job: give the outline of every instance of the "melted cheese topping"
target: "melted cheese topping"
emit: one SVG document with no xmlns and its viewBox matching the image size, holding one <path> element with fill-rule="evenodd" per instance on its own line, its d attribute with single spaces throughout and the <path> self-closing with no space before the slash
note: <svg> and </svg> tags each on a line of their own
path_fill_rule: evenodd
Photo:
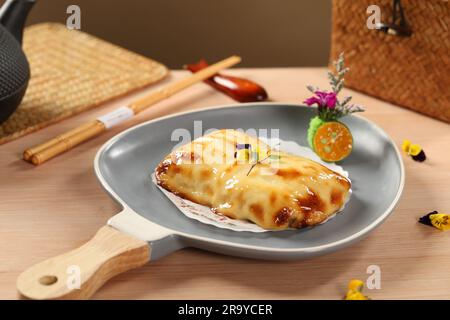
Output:
<svg viewBox="0 0 450 320">
<path fill-rule="evenodd" d="M 155 171 L 158 184 L 169 191 L 189 200 L 210 207 L 214 212 L 236 219 L 247 219 L 266 229 L 300 228 L 319 224 L 337 212 L 344 204 L 351 186 L 350 181 L 341 175 L 312 160 L 282 152 L 276 152 L 277 159 L 273 160 L 269 157 L 260 157 L 260 161 L 255 165 L 235 158 L 236 144 L 251 144 L 252 150 L 258 150 L 260 155 L 269 155 L 275 153 L 266 144 L 255 138 L 236 130 L 224 129 L 209 134 L 179 148 L 167 156 L 158 166 Z"/>
</svg>

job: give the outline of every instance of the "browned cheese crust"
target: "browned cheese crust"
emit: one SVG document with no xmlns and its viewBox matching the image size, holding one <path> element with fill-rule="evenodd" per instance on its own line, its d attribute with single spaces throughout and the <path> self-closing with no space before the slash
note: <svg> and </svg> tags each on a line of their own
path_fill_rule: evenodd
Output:
<svg viewBox="0 0 450 320">
<path fill-rule="evenodd" d="M 235 158 L 236 144 L 251 144 L 254 149 L 257 145 L 261 154 L 272 153 L 269 147 L 258 139 L 236 130 L 223 129 L 204 136 L 173 151 L 155 169 L 157 183 L 167 190 L 193 202 L 210 207 L 214 212 L 236 219 L 249 220 L 266 229 L 276 229 L 299 228 L 316 225 L 324 221 L 341 209 L 347 199 L 351 184 L 348 179 L 318 163 L 308 159 L 282 152 L 277 152 L 279 160 L 273 161 L 268 159 L 255 165 L 239 161 Z"/>
</svg>

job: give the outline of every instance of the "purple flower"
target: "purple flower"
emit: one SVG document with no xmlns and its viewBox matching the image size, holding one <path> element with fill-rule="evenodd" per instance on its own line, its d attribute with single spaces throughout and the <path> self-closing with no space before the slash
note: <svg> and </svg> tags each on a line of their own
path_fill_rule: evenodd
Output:
<svg viewBox="0 0 450 320">
<path fill-rule="evenodd" d="M 321 108 L 325 108 L 326 107 L 332 110 L 335 108 L 337 101 L 336 93 L 332 92 L 316 91 L 314 96 L 307 99 L 303 102 L 309 106 L 316 104 Z"/>
</svg>

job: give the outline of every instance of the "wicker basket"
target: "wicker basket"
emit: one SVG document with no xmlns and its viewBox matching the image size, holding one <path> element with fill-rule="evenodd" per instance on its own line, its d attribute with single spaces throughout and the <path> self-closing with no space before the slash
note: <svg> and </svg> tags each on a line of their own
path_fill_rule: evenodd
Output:
<svg viewBox="0 0 450 320">
<path fill-rule="evenodd" d="M 369 29 L 366 24 L 369 15 L 366 11 L 369 5 L 376 4 L 381 8 L 381 22 L 391 22 L 393 10 L 393 0 L 333 0 L 333 19 L 331 61 L 337 58 L 340 52 L 345 52 L 347 64 L 352 70 L 346 78 L 346 85 L 351 88 L 399 105 L 403 106 L 445 121 L 450 123 L 450 2 L 446 0 L 402 0 L 401 4 L 403 8 L 405 18 L 412 32 L 410 36 L 405 37 L 388 34 L 375 29 Z"/>
</svg>

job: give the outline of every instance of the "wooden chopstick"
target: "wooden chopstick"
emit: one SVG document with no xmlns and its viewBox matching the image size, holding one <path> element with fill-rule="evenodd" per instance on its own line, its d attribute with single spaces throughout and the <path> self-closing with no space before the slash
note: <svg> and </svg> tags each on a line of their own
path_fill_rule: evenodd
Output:
<svg viewBox="0 0 450 320">
<path fill-rule="evenodd" d="M 97 122 L 97 120 L 95 120 L 86 123 L 55 137 L 48 141 L 32 148 L 30 148 L 24 151 L 23 155 L 23 159 L 27 161 L 30 161 L 32 156 L 60 142 L 62 142 L 67 139 L 71 136 L 87 129 L 91 126 L 92 126 L 93 122 Z"/>
<path fill-rule="evenodd" d="M 194 84 L 201 82 L 222 70 L 232 66 L 240 62 L 241 58 L 237 56 L 232 56 L 176 82 L 170 84 L 148 95 L 135 101 L 129 105 L 118 109 L 94 120 L 90 121 L 60 135 L 48 141 L 24 151 L 23 155 L 23 159 L 35 165 L 39 165 L 52 158 L 88 140 L 101 134 L 112 126 L 121 122 L 141 112 L 152 105 L 173 95 Z"/>
</svg>

